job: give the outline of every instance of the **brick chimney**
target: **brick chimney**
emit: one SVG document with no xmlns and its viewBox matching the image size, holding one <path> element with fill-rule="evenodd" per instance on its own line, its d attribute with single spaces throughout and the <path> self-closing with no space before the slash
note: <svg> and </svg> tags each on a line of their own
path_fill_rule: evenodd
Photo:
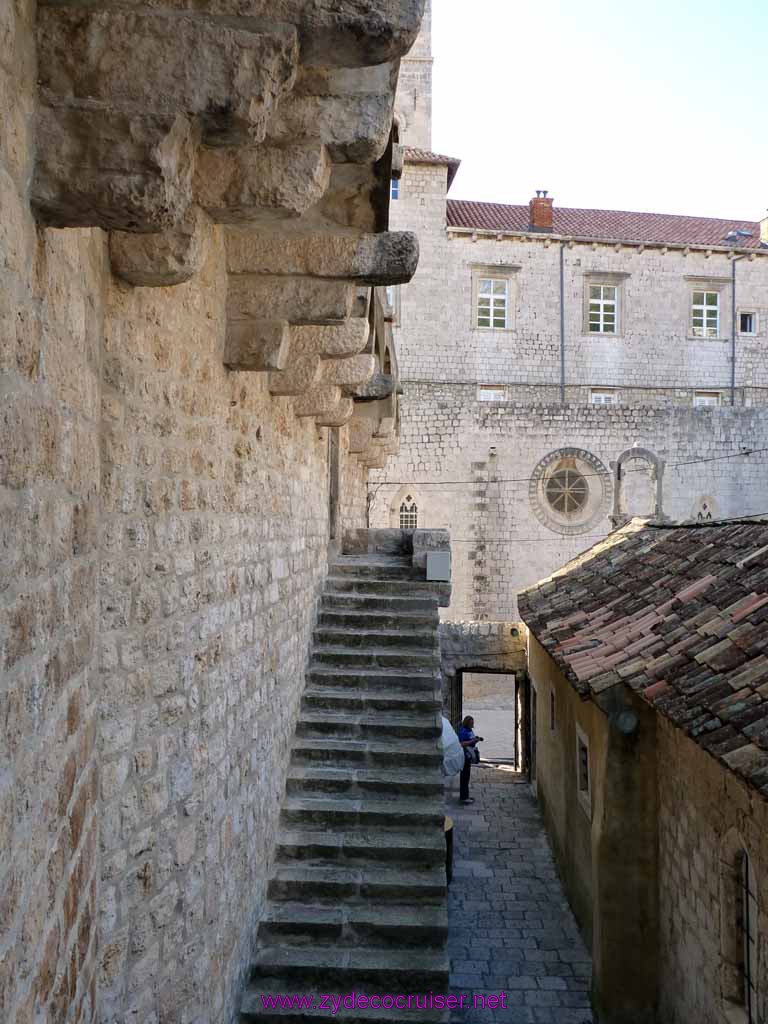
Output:
<svg viewBox="0 0 768 1024">
<path fill-rule="evenodd" d="M 530 200 L 529 207 L 529 230 L 539 232 L 551 232 L 553 229 L 553 198 L 548 198 L 546 190 L 537 190 L 535 197 Z"/>
</svg>

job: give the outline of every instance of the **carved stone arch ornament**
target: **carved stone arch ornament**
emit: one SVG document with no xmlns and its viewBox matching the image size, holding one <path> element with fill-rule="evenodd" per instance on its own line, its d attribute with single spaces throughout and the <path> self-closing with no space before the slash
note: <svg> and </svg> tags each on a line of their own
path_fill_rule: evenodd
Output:
<svg viewBox="0 0 768 1024">
<path fill-rule="evenodd" d="M 586 533 L 607 515 L 611 499 L 611 479 L 608 470 L 598 458 L 586 450 L 573 447 L 565 447 L 551 452 L 538 463 L 533 472 L 529 484 L 529 501 L 534 515 L 548 529 L 566 536 Z"/>
<path fill-rule="evenodd" d="M 625 464 L 629 461 L 638 460 L 647 464 L 650 472 L 650 480 L 655 486 L 655 503 L 652 517 L 656 521 L 668 520 L 663 511 L 663 476 L 666 462 L 650 450 L 636 444 L 621 453 L 616 460 L 610 463 L 613 474 L 613 510 L 611 516 L 612 526 L 617 529 L 629 522 L 633 516 L 627 511 L 624 499 L 624 483 L 627 470 Z"/>
</svg>

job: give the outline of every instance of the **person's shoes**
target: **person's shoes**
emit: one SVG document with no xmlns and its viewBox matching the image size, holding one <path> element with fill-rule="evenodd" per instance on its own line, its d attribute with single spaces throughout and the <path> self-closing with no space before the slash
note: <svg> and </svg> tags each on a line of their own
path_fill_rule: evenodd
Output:
<svg viewBox="0 0 768 1024">
<path fill-rule="evenodd" d="M 470 804 L 475 802 L 475 798 L 469 797 L 465 799 L 460 799 L 460 803 L 465 804 Z"/>
</svg>

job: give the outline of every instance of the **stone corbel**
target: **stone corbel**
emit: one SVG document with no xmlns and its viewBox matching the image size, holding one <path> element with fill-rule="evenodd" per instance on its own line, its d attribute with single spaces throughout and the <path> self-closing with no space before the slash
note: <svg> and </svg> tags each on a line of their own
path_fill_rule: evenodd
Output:
<svg viewBox="0 0 768 1024">
<path fill-rule="evenodd" d="M 328 360 L 323 367 L 323 379 L 325 383 L 339 386 L 345 396 L 353 397 L 357 390 L 365 385 L 375 372 L 375 357 L 369 354 L 361 354 L 340 359 Z"/>
<path fill-rule="evenodd" d="M 375 425 L 373 420 L 367 417 L 358 415 L 354 415 L 350 421 L 349 426 L 348 448 L 350 453 L 359 455 L 365 451 L 370 444 L 372 438 Z"/>
<path fill-rule="evenodd" d="M 288 360 L 290 348 L 291 328 L 286 320 L 252 320 L 239 323 L 228 323 L 223 362 L 229 369 L 243 371 L 258 371 L 263 372 L 284 370 Z"/>
<path fill-rule="evenodd" d="M 196 11 L 166 12 L 90 5 L 39 5 L 37 17 L 38 69 L 40 89 L 36 166 L 31 192 L 31 203 L 40 222 L 60 227 L 96 226 L 127 231 L 156 232 L 178 223 L 192 201 L 192 180 L 198 139 L 209 145 L 253 144 L 263 139 L 277 101 L 294 87 L 299 55 L 296 28 L 285 25 L 259 31 L 246 19 L 218 19 Z"/>
<path fill-rule="evenodd" d="M 192 208 L 177 226 L 162 233 L 145 234 L 117 231 L 110 232 L 109 249 L 112 268 L 115 275 L 135 286 L 162 287 L 178 285 L 191 279 L 201 268 L 205 258 L 210 234 L 210 223 L 206 215 L 198 208 Z"/>
<path fill-rule="evenodd" d="M 339 401 L 335 409 L 328 413 L 317 417 L 317 425 L 321 427 L 339 427 L 344 425 L 350 420 L 354 413 L 354 402 L 346 396 L 342 396 Z"/>
<path fill-rule="evenodd" d="M 341 390 L 338 386 L 321 383 L 302 394 L 294 400 L 294 411 L 297 417 L 313 416 L 322 418 L 331 416 L 338 410 L 342 397 Z"/>
</svg>

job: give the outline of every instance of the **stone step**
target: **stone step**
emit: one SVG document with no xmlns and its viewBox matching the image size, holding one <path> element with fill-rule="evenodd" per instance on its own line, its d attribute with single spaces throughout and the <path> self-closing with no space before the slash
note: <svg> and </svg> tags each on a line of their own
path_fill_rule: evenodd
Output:
<svg viewBox="0 0 768 1024">
<path fill-rule="evenodd" d="M 395 580 L 387 579 L 376 579 L 369 577 L 356 577 L 348 575 L 331 573 L 326 579 L 325 588 L 325 593 L 330 594 L 358 593 L 368 596 L 375 594 L 388 594 L 401 597 L 424 597 L 430 594 L 436 602 L 438 598 L 438 591 L 435 582 L 422 579 Z"/>
<path fill-rule="evenodd" d="M 261 947 L 257 952 L 250 980 L 256 985 L 260 979 L 284 980 L 287 984 L 285 992 L 295 991 L 300 986 L 306 989 L 318 988 L 320 992 L 350 993 L 356 986 L 376 987 L 376 991 L 404 993 L 413 992 L 446 991 L 448 980 L 448 957 L 444 951 L 415 949 L 395 950 L 385 946 L 369 944 L 348 949 L 329 942 L 306 946 L 280 944 Z"/>
<path fill-rule="evenodd" d="M 315 627 L 313 636 L 316 644 L 335 646 L 346 649 L 357 649 L 374 650 L 391 647 L 401 650 L 414 648 L 423 651 L 438 651 L 437 629 L 405 630 L 394 628 L 378 628 L 373 624 L 367 622 L 354 628 Z"/>
<path fill-rule="evenodd" d="M 360 796 L 377 793 L 412 795 L 441 795 L 444 790 L 443 776 L 437 771 L 419 766 L 412 768 L 406 766 L 390 768 L 380 767 L 376 768 L 340 767 L 334 764 L 311 763 L 292 763 L 289 767 L 286 783 L 288 795 L 313 792 L 356 794 Z"/>
<path fill-rule="evenodd" d="M 313 684 L 304 689 L 301 708 L 314 711 L 320 709 L 383 713 L 402 711 L 412 711 L 418 713 L 429 711 L 441 712 L 442 705 L 436 690 L 419 690 L 407 693 L 371 692 L 365 689 L 330 685 L 326 686 Z"/>
<path fill-rule="evenodd" d="M 440 664 L 439 653 L 437 647 L 433 649 L 419 648 L 409 649 L 401 646 L 381 647 L 361 647 L 357 648 L 328 644 L 316 644 L 313 650 L 314 663 L 324 665 L 394 668 L 430 668 L 438 671 Z"/>
<path fill-rule="evenodd" d="M 318 738 L 296 736 L 291 747 L 291 766 L 301 762 L 329 762 L 338 767 L 380 767 L 393 768 L 405 765 L 416 767 L 439 768 L 442 761 L 442 749 L 439 740 L 398 740 L 390 739 L 386 741 L 341 740 L 334 738 Z"/>
<path fill-rule="evenodd" d="M 441 946 L 447 939 L 448 918 L 446 908 L 431 906 L 415 907 L 405 904 L 327 906 L 285 901 L 268 903 L 259 927 L 259 940 L 265 944 L 275 943 L 297 945 L 313 945 L 319 941 L 344 947 L 364 945 L 370 943 L 382 946 L 419 946 L 423 948 Z"/>
<path fill-rule="evenodd" d="M 372 629 L 379 630 L 393 630 L 409 632 L 429 631 L 433 639 L 439 623 L 437 611 L 403 611 L 395 609 L 328 609 L 322 608 L 318 618 L 318 627 L 322 630 L 339 630 L 343 631 Z"/>
<path fill-rule="evenodd" d="M 322 708 L 317 710 L 302 709 L 296 728 L 296 736 L 334 736 L 340 738 L 359 738 L 364 740 L 392 736 L 421 738 L 440 737 L 442 729 L 440 719 L 436 712 L 424 712 L 414 711 L 409 714 L 381 711 L 370 713 Z"/>
<path fill-rule="evenodd" d="M 355 559 L 348 561 L 337 560 L 328 566 L 328 575 L 370 580 L 425 580 L 425 572 L 423 568 L 413 567 L 410 560 L 368 561 Z"/>
<path fill-rule="evenodd" d="M 403 596 L 397 593 L 365 592 L 333 592 L 325 591 L 321 599 L 321 606 L 324 611 L 349 610 L 357 612 L 367 609 L 373 611 L 382 611 L 394 613 L 438 613 L 437 597 L 426 594 L 418 596 Z"/>
<path fill-rule="evenodd" d="M 241 1023 L 249 1024 L 315 1024 L 320 1018 L 326 1022 L 334 1013 L 330 1005 L 324 1005 L 317 990 L 307 992 L 304 986 L 293 986 L 297 996 L 304 996 L 313 1003 L 302 1007 L 298 1005 L 271 1008 L 265 1007 L 262 995 L 266 998 L 284 996 L 293 991 L 286 988 L 284 981 L 272 982 L 260 978 L 258 982 L 251 982 L 246 988 L 241 1006 Z M 347 1009 L 339 1007 L 335 1015 L 346 1024 L 447 1024 L 450 1014 L 446 1011 L 422 1009 L 424 993 L 418 993 L 420 1008 L 416 1008 L 415 997 L 411 1008 L 406 1007 L 359 1007 Z M 393 995 L 400 995 L 399 991 L 393 990 Z M 338 999 L 346 993 L 337 993 Z"/>
<path fill-rule="evenodd" d="M 278 835 L 276 855 L 279 864 L 286 866 L 291 862 L 312 860 L 330 862 L 330 867 L 340 864 L 371 868 L 374 862 L 398 863 L 405 866 L 412 864 L 426 866 L 444 864 L 446 851 L 444 832 L 419 829 L 407 831 L 359 829 L 350 828 L 343 831 L 313 828 L 293 829 L 282 827 Z"/>
<path fill-rule="evenodd" d="M 400 697 L 405 693 L 420 694 L 428 694 L 439 693 L 441 688 L 440 677 L 434 666 L 410 668 L 379 666 L 375 669 L 368 669 L 363 666 L 348 665 L 344 666 L 321 663 L 313 663 L 308 670 L 307 679 L 313 685 L 331 684 L 339 688 L 347 688 L 365 692 L 372 696 L 385 693 Z"/>
<path fill-rule="evenodd" d="M 445 858 L 441 862 L 423 866 L 419 864 L 405 868 L 401 865 L 384 865 L 380 863 L 359 865 L 329 864 L 324 862 L 298 861 L 277 864 L 268 884 L 268 897 L 275 900 L 327 901 L 394 902 L 409 902 L 442 903 L 446 894 Z"/>
<path fill-rule="evenodd" d="M 442 798 L 436 798 L 401 795 L 377 799 L 369 794 L 359 798 L 349 794 L 319 794 L 305 793 L 300 795 L 289 795 L 283 802 L 281 813 L 281 824 L 296 828 L 314 825 L 323 827 L 350 828 L 423 828 L 438 827 L 443 823 L 445 815 Z"/>
</svg>

